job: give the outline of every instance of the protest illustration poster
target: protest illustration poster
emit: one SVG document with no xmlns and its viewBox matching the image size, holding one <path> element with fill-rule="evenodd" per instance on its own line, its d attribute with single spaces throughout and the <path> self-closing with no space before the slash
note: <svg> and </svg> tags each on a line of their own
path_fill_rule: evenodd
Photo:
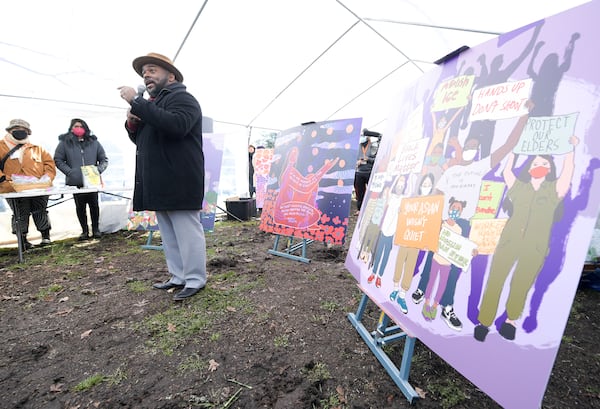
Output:
<svg viewBox="0 0 600 409">
<path fill-rule="evenodd" d="M 358 118 L 312 123 L 292 128 L 281 133 L 276 139 L 265 199 L 261 216 L 260 230 L 284 236 L 318 241 L 335 244 L 343 244 L 345 239 L 351 203 L 351 199 L 362 119 Z"/>
<path fill-rule="evenodd" d="M 256 208 L 261 209 L 263 208 L 267 189 L 267 185 L 269 178 L 270 169 L 272 160 L 273 160 L 274 150 L 269 148 L 257 148 L 252 158 L 252 162 L 254 169 L 254 182 L 256 197 Z"/>
<path fill-rule="evenodd" d="M 203 133 L 203 149 L 205 161 L 205 191 L 204 198 L 200 214 L 202 226 L 206 232 L 212 232 L 214 228 L 217 205 L 217 195 L 220 178 L 222 156 L 223 152 L 224 134 Z M 137 211 L 130 210 L 127 223 L 127 230 L 138 230 L 157 231 L 159 228 L 155 213 L 151 210 Z"/>
<path fill-rule="evenodd" d="M 595 17 L 600 15 L 600 2 L 592 2 L 533 23 L 468 50 L 423 75 L 420 79 L 402 91 L 392 107 L 374 168 L 372 179 L 350 244 L 346 264 L 366 295 L 408 334 L 414 336 L 505 408 L 540 408 L 586 258 L 600 203 L 599 175 L 600 131 L 600 73 L 596 68 L 596 43 L 600 30 Z M 416 218 L 414 199 L 427 200 L 442 194 L 437 249 L 429 242 L 402 240 L 408 217 Z M 436 214 L 428 214 L 428 224 Z"/>
</svg>

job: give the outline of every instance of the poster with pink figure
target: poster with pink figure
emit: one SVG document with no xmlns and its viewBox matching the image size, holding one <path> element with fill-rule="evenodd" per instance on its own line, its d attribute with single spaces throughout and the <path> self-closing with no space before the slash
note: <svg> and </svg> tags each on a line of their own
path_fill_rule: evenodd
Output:
<svg viewBox="0 0 600 409">
<path fill-rule="evenodd" d="M 281 133 L 276 140 L 260 224 L 260 230 L 280 235 L 337 244 L 344 244 L 350 209 L 354 175 L 354 167 L 358 153 L 358 144 L 362 120 L 358 118 L 313 123 L 289 129 Z"/>
<path fill-rule="evenodd" d="M 533 408 L 540 407 L 566 325 L 600 207 L 600 72 L 595 65 L 599 27 L 600 2 L 592 2 L 528 25 L 471 48 L 434 69 L 400 92 L 391 112 L 368 189 L 349 248 L 346 265 L 363 290 L 395 323 L 417 338 L 505 408 Z M 437 243 L 431 241 L 432 233 L 438 235 Z"/>
<path fill-rule="evenodd" d="M 267 186 L 269 178 L 269 174 L 274 153 L 274 149 L 264 148 L 259 148 L 255 150 L 252 160 L 252 162 L 254 169 L 254 183 L 256 194 L 256 208 L 261 209 L 263 208 L 267 190 Z"/>
</svg>

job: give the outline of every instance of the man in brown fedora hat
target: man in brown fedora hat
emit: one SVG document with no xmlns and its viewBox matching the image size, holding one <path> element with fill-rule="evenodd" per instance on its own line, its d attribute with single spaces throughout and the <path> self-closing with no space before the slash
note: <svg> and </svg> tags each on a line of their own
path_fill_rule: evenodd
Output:
<svg viewBox="0 0 600 409">
<path fill-rule="evenodd" d="M 0 143 L 0 193 L 15 192 L 12 182 L 16 175 L 33 177 L 41 181 L 52 183 L 56 175 L 55 164 L 51 154 L 41 147 L 30 143 L 29 137 L 32 133 L 30 125 L 27 121 L 20 119 L 12 119 L 6 129 L 7 133 Z M 21 236 L 18 240 L 23 250 L 29 249 L 33 246 L 27 239 L 30 214 L 33 218 L 34 224 L 42 236 L 41 245 L 51 244 L 50 235 L 51 226 L 47 211 L 48 196 L 36 196 L 11 199 L 6 199 L 13 212 L 13 233 L 21 232 Z"/>
<path fill-rule="evenodd" d="M 183 76 L 170 59 L 161 54 L 151 53 L 133 60 L 133 68 L 144 80 L 145 89 L 150 95 L 148 101 L 142 97 L 143 89 L 139 91 L 127 86 L 119 87 L 121 97 L 130 104 L 125 127 L 132 142 L 136 144 L 136 166 L 133 211 L 153 210 L 156 214 L 170 277 L 169 281 L 154 284 L 154 288 L 165 290 L 182 288 L 174 297 L 175 301 L 183 300 L 197 294 L 206 284 L 206 243 L 200 216 L 204 194 L 204 159 L 202 143 L 202 112 L 199 104 L 182 83 Z"/>
</svg>

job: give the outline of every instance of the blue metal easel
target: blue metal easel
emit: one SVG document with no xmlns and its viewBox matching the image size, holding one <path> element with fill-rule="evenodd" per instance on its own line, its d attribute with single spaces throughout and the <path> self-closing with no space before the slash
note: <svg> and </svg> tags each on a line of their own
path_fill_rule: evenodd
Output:
<svg viewBox="0 0 600 409">
<path fill-rule="evenodd" d="M 278 250 L 279 245 L 280 235 L 276 235 L 274 244 L 273 249 L 268 250 L 269 253 L 275 255 L 285 257 L 290 259 L 307 263 L 310 263 L 310 259 L 306 257 L 306 250 L 308 245 L 310 244 L 315 240 L 303 239 L 299 242 L 294 244 L 294 238 L 292 237 L 282 236 L 288 238 L 287 247 L 282 251 Z M 295 255 L 293 253 L 301 249 L 301 256 Z"/>
<path fill-rule="evenodd" d="M 162 244 L 160 245 L 153 245 L 152 242 L 154 230 L 149 230 L 149 233 L 148 238 L 146 244 L 141 246 L 143 249 L 158 250 L 163 250 Z"/>
<path fill-rule="evenodd" d="M 349 313 L 347 317 L 363 339 L 378 360 L 411 404 L 420 397 L 410 384 L 408 380 L 410 369 L 416 338 L 408 336 L 398 325 L 390 325 L 391 321 L 385 312 L 381 312 L 376 331 L 370 332 L 362 324 L 362 320 L 369 298 L 364 292 L 356 313 Z M 405 342 L 400 369 L 395 365 L 383 349 L 384 346 L 393 342 L 397 342 L 404 339 Z"/>
</svg>

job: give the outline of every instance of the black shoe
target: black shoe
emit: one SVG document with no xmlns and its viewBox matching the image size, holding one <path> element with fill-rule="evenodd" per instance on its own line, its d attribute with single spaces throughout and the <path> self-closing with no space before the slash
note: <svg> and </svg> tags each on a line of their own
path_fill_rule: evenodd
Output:
<svg viewBox="0 0 600 409">
<path fill-rule="evenodd" d="M 204 287 L 199 288 L 195 288 L 185 287 L 185 288 L 176 294 L 173 298 L 174 301 L 178 301 L 186 299 L 196 294 L 204 288 Z"/>
<path fill-rule="evenodd" d="M 33 248 L 34 247 L 32 243 L 28 242 L 25 238 L 22 242 L 22 249 L 25 250 L 29 250 Z"/>
<path fill-rule="evenodd" d="M 456 315 L 454 311 L 452 306 L 448 306 L 443 308 L 442 309 L 441 316 L 448 326 L 452 329 L 458 331 L 462 330 L 462 323 Z"/>
<path fill-rule="evenodd" d="M 480 324 L 481 325 L 477 325 L 474 329 L 474 338 L 479 341 L 481 342 L 485 341 L 485 339 L 489 331 L 489 328 L 484 326 Z"/>
<path fill-rule="evenodd" d="M 81 234 L 78 239 L 80 241 L 84 241 L 89 239 L 89 236 L 87 232 L 85 232 Z"/>
<path fill-rule="evenodd" d="M 424 297 L 424 292 L 421 290 L 417 288 L 418 289 L 414 291 L 412 295 L 412 299 L 415 304 L 418 304 L 423 301 Z"/>
<path fill-rule="evenodd" d="M 182 284 L 175 284 L 169 281 L 166 282 L 158 283 L 153 284 L 153 288 L 161 290 L 168 290 L 174 288 L 182 288 L 185 286 Z"/>
<path fill-rule="evenodd" d="M 98 239 L 99 239 L 103 236 L 102 235 L 99 231 L 95 231 L 94 233 L 93 231 L 93 238 Z"/>
<path fill-rule="evenodd" d="M 499 334 L 508 340 L 514 340 L 515 338 L 516 329 L 515 326 L 510 324 L 511 323 L 504 322 L 501 327 L 499 331 Z"/>
</svg>

